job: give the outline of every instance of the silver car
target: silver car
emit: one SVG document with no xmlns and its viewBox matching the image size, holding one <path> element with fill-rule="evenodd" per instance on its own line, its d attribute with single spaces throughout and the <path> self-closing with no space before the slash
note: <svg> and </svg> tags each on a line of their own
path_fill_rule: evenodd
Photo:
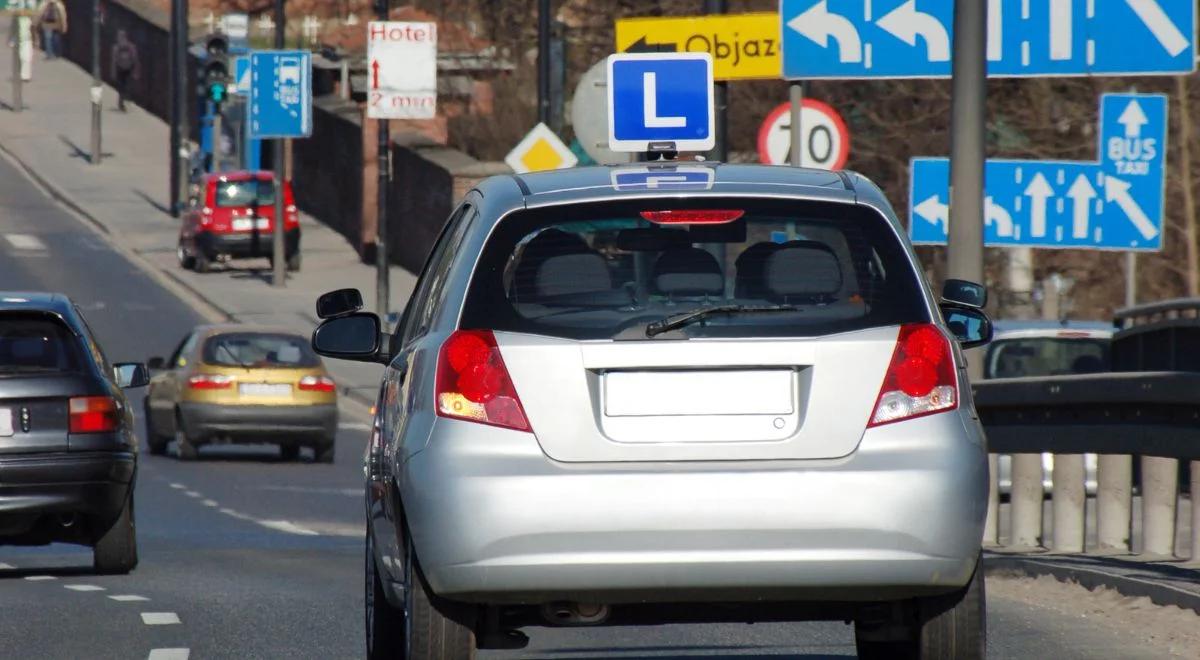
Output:
<svg viewBox="0 0 1200 660">
<path fill-rule="evenodd" d="M 662 163 L 489 178 L 467 194 L 438 237 L 398 328 L 386 335 L 354 289 L 323 295 L 312 345 L 322 355 L 387 364 L 366 464 L 367 518 L 366 596 L 369 657 L 470 658 L 476 648 L 521 648 L 528 627 L 709 621 L 853 620 L 862 657 L 982 658 L 985 620 L 980 548 L 986 505 L 987 462 L 984 437 L 971 401 L 960 346 L 980 345 L 992 335 L 982 286 L 950 280 L 939 302 L 924 279 L 900 222 L 878 188 L 859 174 L 754 166 Z"/>
</svg>

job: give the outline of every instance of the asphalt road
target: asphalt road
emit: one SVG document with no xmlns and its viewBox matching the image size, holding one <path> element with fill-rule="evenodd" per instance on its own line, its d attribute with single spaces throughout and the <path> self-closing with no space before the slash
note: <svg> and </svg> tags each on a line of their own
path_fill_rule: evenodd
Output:
<svg viewBox="0 0 1200 660">
<path fill-rule="evenodd" d="M 90 550 L 63 545 L 40 548 L 0 547 L 0 657 L 13 658 L 353 658 L 362 656 L 362 553 L 361 456 L 366 437 L 366 412 L 356 405 L 343 407 L 336 464 L 281 463 L 273 447 L 202 451 L 199 462 L 182 463 L 171 457 L 141 456 L 135 501 L 141 564 L 130 576 L 92 576 Z M 131 263 L 89 227 L 50 200 L 6 160 L 0 159 L 0 290 L 55 290 L 68 293 L 81 305 L 111 360 L 140 360 L 167 353 L 201 317 Z M 531 631 L 532 647 L 519 652 L 485 652 L 481 658 L 829 658 L 854 656 L 852 629 L 840 623 L 813 624 L 709 625 Z M 1039 658 L 1156 657 L 1125 632 L 1034 607 L 1029 601 L 990 599 L 989 642 L 992 658 Z M 140 410 L 140 391 L 130 399 Z"/>
</svg>

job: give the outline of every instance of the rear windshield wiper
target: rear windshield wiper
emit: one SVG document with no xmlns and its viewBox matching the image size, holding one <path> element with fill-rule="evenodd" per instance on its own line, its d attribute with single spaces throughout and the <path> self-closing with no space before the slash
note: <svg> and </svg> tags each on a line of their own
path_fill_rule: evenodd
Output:
<svg viewBox="0 0 1200 660">
<path fill-rule="evenodd" d="M 237 364 L 248 371 L 253 368 L 253 365 L 245 363 L 236 356 L 227 344 L 221 343 L 219 348 L 224 350 L 227 355 Z"/>
<path fill-rule="evenodd" d="M 698 309 L 672 317 L 667 317 L 651 323 L 646 326 L 646 337 L 652 337 L 690 324 L 717 314 L 744 314 L 799 311 L 797 307 L 790 305 L 718 305 Z"/>
</svg>

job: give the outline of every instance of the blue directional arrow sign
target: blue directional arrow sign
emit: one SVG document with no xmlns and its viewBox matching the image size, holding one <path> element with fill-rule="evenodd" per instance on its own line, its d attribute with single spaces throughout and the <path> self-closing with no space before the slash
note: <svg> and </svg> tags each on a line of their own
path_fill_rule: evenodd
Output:
<svg viewBox="0 0 1200 660">
<path fill-rule="evenodd" d="M 713 93 L 713 60 L 709 53 L 624 53 L 609 56 L 608 64 L 609 150 L 647 153 L 653 144 L 658 150 L 677 151 L 708 151 L 715 145 L 715 119 Z"/>
<path fill-rule="evenodd" d="M 1013 160 L 987 160 L 985 168 L 985 245 L 996 246 L 1155 251 L 1161 249 L 1164 206 L 1167 99 L 1163 95 L 1106 94 L 1101 97 L 1099 143 L 1100 159 L 1094 162 Z M 949 160 L 939 158 L 919 158 L 911 161 L 910 230 L 914 244 L 945 244 L 947 240 L 949 189 Z"/>
<path fill-rule="evenodd" d="M 311 53 L 307 51 L 257 51 L 250 54 L 250 77 L 249 104 L 250 122 L 249 131 L 251 139 L 299 137 L 310 136 L 312 128 L 312 118 Z"/>
<path fill-rule="evenodd" d="M 1195 70 L 1196 1 L 1189 0 L 973 0 L 987 3 L 988 21 L 987 55 L 989 76 L 1006 77 L 1039 76 L 1181 74 Z M 788 79 L 919 78 L 951 76 L 953 0 L 781 0 L 783 77 Z"/>
</svg>

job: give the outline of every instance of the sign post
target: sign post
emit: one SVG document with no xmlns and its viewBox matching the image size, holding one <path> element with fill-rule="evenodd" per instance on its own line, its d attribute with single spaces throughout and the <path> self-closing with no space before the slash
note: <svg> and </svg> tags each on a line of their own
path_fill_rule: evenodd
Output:
<svg viewBox="0 0 1200 660">
<path fill-rule="evenodd" d="M 276 50 L 272 51 L 255 51 L 250 56 L 249 122 L 251 139 L 274 138 L 273 163 L 275 188 L 273 246 L 273 285 L 279 287 L 285 286 L 287 260 L 286 256 L 283 175 L 284 168 L 283 139 L 311 136 L 312 124 L 311 52 Z"/>
<path fill-rule="evenodd" d="M 437 84 L 437 24 L 429 22 L 405 22 L 380 20 L 368 23 L 367 51 L 369 84 L 367 112 L 369 118 L 378 120 L 377 171 L 378 169 L 376 256 L 376 311 L 387 326 L 390 292 L 388 245 L 388 196 L 391 178 L 389 119 L 433 119 L 436 114 Z"/>
</svg>

